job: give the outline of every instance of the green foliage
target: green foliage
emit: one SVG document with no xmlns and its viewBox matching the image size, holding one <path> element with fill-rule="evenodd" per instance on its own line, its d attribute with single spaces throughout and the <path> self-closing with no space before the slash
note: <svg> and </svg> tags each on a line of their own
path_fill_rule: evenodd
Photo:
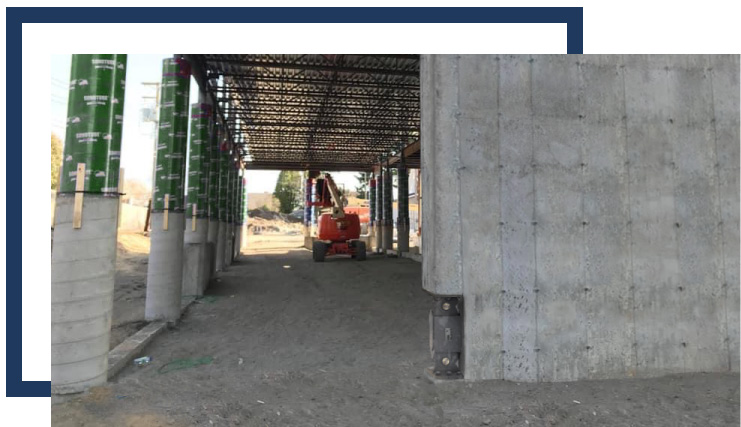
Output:
<svg viewBox="0 0 741 427">
<path fill-rule="evenodd" d="M 51 189 L 54 190 L 56 189 L 58 184 L 60 171 L 59 169 L 62 164 L 63 150 L 63 146 L 61 140 L 58 136 L 51 132 Z"/>
<path fill-rule="evenodd" d="M 286 214 L 293 212 L 300 204 L 300 200 L 302 191 L 301 180 L 301 176 L 299 172 L 295 171 L 281 171 L 278 178 L 273 195 L 278 199 L 280 212 Z"/>
</svg>

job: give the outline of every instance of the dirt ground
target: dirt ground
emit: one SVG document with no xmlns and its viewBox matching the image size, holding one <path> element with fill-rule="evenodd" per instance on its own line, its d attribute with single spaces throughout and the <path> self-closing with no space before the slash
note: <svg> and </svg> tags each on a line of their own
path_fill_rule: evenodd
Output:
<svg viewBox="0 0 741 427">
<path fill-rule="evenodd" d="M 154 360 L 145 367 L 127 366 L 111 383 L 82 395 L 52 398 L 53 425 L 71 426 L 448 426 L 739 426 L 739 376 L 730 374 L 697 374 L 648 379 L 541 384 L 521 384 L 505 381 L 430 383 L 422 373 L 429 361 L 427 314 L 432 298 L 421 290 L 421 267 L 412 260 L 371 256 L 364 263 L 338 257 L 321 264 L 312 262 L 310 252 L 299 248 L 302 236 L 250 236 L 248 252 L 212 283 L 205 297 L 188 309 L 180 324 L 157 338 L 144 352 Z"/>
<path fill-rule="evenodd" d="M 118 240 L 118 245 L 114 291 L 114 306 L 111 331 L 110 348 L 112 349 L 129 336 L 132 335 L 146 324 L 144 320 L 144 305 L 146 293 L 146 282 L 149 248 L 149 238 L 141 233 L 130 233 L 120 232 Z"/>
</svg>

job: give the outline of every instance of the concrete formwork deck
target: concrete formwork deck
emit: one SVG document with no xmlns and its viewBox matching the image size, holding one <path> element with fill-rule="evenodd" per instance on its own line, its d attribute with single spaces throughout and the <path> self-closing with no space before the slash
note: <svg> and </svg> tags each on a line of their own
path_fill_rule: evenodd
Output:
<svg viewBox="0 0 741 427">
<path fill-rule="evenodd" d="M 312 262 L 310 252 L 300 248 L 303 236 L 292 236 L 269 246 L 248 250 L 212 283 L 205 297 L 189 309 L 177 328 L 163 332 L 142 353 L 152 357 L 152 363 L 143 367 L 127 366 L 111 383 L 80 396 L 53 399 L 52 418 L 54 425 L 203 425 L 207 426 L 260 425 L 371 425 L 527 425 L 647 425 L 725 425 L 738 423 L 739 375 L 725 374 L 677 376 L 646 380 L 593 381 L 573 383 L 529 384 L 495 381 L 431 384 L 422 373 L 429 362 L 427 312 L 433 299 L 421 289 L 421 264 L 408 259 L 370 256 L 365 263 L 337 256 L 322 264 Z M 166 364 L 178 359 L 199 359 L 211 357 L 212 362 L 166 373 L 158 373 Z"/>
</svg>

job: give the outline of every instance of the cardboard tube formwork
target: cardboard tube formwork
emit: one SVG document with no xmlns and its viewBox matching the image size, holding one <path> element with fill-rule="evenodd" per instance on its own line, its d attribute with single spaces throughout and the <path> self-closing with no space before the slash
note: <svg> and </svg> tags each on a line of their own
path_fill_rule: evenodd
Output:
<svg viewBox="0 0 741 427">
<path fill-rule="evenodd" d="M 104 384 L 107 380 L 108 356 L 113 298 L 119 201 L 118 187 L 127 55 L 109 54 L 72 55 L 66 135 L 59 192 L 56 198 L 55 215 L 54 242 L 51 259 L 51 392 L 55 394 L 81 392 L 92 386 Z"/>
<path fill-rule="evenodd" d="M 183 245 L 185 221 L 185 211 L 184 188 L 189 115 L 188 106 L 190 75 L 190 65 L 183 58 L 166 58 L 163 62 L 163 69 L 160 96 L 160 114 L 151 220 L 150 248 L 145 309 L 145 320 L 164 320 L 173 323 L 180 318 L 183 274 Z"/>
</svg>

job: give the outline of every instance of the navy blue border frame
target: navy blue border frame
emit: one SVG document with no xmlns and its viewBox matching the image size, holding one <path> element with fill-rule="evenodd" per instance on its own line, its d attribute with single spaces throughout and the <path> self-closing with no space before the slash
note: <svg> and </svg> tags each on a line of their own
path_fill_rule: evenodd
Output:
<svg viewBox="0 0 741 427">
<path fill-rule="evenodd" d="M 459 8 L 455 7 L 421 8 L 407 7 L 395 8 L 373 7 L 341 8 L 154 8 L 6 8 L 6 124 L 6 147 L 7 159 L 18 159 L 22 157 L 21 142 L 21 110 L 14 107 L 22 95 L 22 23 L 252 23 L 567 23 L 567 54 L 579 54 L 583 52 L 583 8 L 563 7 L 505 8 L 501 7 L 483 8 Z M 22 381 L 22 290 L 21 253 L 17 251 L 17 242 L 21 242 L 21 209 L 6 209 L 6 299 L 6 397 L 49 397 L 51 393 L 51 381 Z M 7 185 L 7 201 L 20 206 L 22 198 L 20 186 Z M 6 179 L 18 176 L 22 165 L 6 161 Z M 13 249 L 7 246 L 7 241 L 14 242 Z M 7 224 L 17 224 L 8 228 Z"/>
</svg>

